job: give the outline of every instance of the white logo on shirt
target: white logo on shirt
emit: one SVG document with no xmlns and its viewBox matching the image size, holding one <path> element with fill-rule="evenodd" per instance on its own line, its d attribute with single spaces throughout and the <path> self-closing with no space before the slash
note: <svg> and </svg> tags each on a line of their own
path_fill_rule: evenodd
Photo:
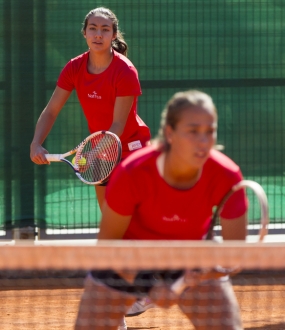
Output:
<svg viewBox="0 0 285 330">
<path fill-rule="evenodd" d="M 186 222 L 186 219 L 181 218 L 177 215 L 174 215 L 170 218 L 169 218 L 165 216 L 162 217 L 162 220 L 169 222 Z"/>
<path fill-rule="evenodd" d="M 130 151 L 142 148 L 142 145 L 140 141 L 138 140 L 136 141 L 135 141 L 128 143 L 128 146 Z"/>
<path fill-rule="evenodd" d="M 102 97 L 98 95 L 97 95 L 96 91 L 93 91 L 93 94 L 88 94 L 88 97 L 91 98 L 102 99 Z"/>
</svg>

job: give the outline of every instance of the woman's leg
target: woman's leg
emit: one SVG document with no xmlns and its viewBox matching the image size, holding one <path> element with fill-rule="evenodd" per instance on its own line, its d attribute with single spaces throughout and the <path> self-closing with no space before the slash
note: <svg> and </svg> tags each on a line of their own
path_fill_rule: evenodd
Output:
<svg viewBox="0 0 285 330">
<path fill-rule="evenodd" d="M 98 202 L 101 212 L 102 210 L 102 208 L 105 197 L 106 186 L 95 186 L 95 189 Z"/>
<path fill-rule="evenodd" d="M 231 284 L 229 280 L 211 280 L 189 288 L 183 292 L 179 300 L 179 306 L 184 313 L 191 321 L 197 330 L 243 330 L 240 314 L 239 306 Z"/>
<path fill-rule="evenodd" d="M 126 312 L 136 299 L 136 298 L 128 294 L 112 289 L 107 286 L 96 281 L 89 274 L 85 281 L 85 289 L 80 302 L 77 318 L 75 326 L 75 330 L 117 330 Z"/>
</svg>

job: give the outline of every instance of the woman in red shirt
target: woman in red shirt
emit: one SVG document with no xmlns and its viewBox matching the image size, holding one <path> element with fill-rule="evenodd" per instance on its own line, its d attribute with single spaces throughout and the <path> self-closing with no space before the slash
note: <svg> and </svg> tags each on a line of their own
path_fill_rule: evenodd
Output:
<svg viewBox="0 0 285 330">
<path fill-rule="evenodd" d="M 205 238 L 209 229 L 213 207 L 219 204 L 224 196 L 232 186 L 242 180 L 242 175 L 238 166 L 229 158 L 215 149 L 217 129 L 217 113 L 211 97 L 202 92 L 193 90 L 175 94 L 168 103 L 162 115 L 162 124 L 157 142 L 152 145 L 136 152 L 120 164 L 114 172 L 107 189 L 99 235 L 99 240 L 109 239 L 150 240 L 201 240 Z M 161 271 L 158 276 L 165 281 L 168 299 L 157 300 L 153 292 L 156 288 L 153 279 L 153 272 L 140 272 L 130 279 L 111 271 L 100 271 L 92 270 L 87 278 L 85 292 L 82 299 L 78 315 L 76 329 L 89 329 L 81 327 L 80 320 L 89 320 L 90 324 L 96 319 L 100 318 L 100 313 L 95 309 L 103 303 L 91 294 L 94 292 L 101 292 L 107 295 L 109 304 L 118 304 L 118 298 L 123 305 L 121 312 L 114 313 L 109 309 L 102 321 L 102 328 L 98 325 L 95 329 L 103 329 L 104 320 L 111 320 L 115 324 L 107 329 L 115 329 L 116 323 L 132 303 L 136 297 L 148 295 L 158 305 L 163 306 L 175 301 L 198 330 L 219 329 L 238 330 L 242 329 L 238 305 L 228 278 L 212 280 L 185 291 L 177 297 L 170 289 L 170 284 L 182 275 L 185 270 L 178 270 L 173 272 Z M 222 235 L 224 239 L 245 240 L 247 220 L 247 201 L 244 190 L 240 190 L 229 199 L 221 214 Z M 194 296 L 201 291 L 219 296 L 208 301 L 209 307 L 214 306 L 221 312 L 216 313 L 210 308 L 204 313 L 197 312 L 199 304 L 204 307 L 205 301 Z M 144 283 L 137 292 L 138 282 L 144 278 Z M 121 278 L 123 282 L 116 284 L 115 280 Z"/>
<path fill-rule="evenodd" d="M 87 121 L 90 133 L 102 130 L 109 130 L 120 137 L 123 149 L 122 158 L 126 158 L 133 151 L 146 145 L 150 139 L 150 130 L 137 114 L 137 99 L 141 94 L 141 89 L 136 68 L 127 57 L 128 46 L 124 40 L 118 26 L 118 19 L 112 11 L 106 8 L 101 7 L 92 10 L 87 14 L 83 23 L 82 33 L 89 47 L 88 51 L 70 60 L 63 69 L 58 79 L 56 88 L 50 100 L 40 116 L 36 126 L 34 137 L 32 142 L 30 155 L 33 162 L 37 164 L 49 164 L 44 155 L 49 152 L 41 146 L 49 133 L 57 117 L 71 93 L 75 89 L 80 103 Z M 100 209 L 104 199 L 106 186 L 95 186 Z"/>
</svg>

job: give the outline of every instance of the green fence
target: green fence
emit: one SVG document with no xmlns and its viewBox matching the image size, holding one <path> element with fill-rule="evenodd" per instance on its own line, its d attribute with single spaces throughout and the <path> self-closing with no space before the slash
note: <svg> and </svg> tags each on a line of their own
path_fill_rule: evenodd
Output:
<svg viewBox="0 0 285 330">
<path fill-rule="evenodd" d="M 219 142 L 225 146 L 224 152 L 238 162 L 246 178 L 255 180 L 262 184 L 269 197 L 271 223 L 281 223 L 285 218 L 284 195 L 284 143 L 285 135 L 284 131 L 285 117 L 283 110 L 285 90 L 285 2 L 281 0 L 119 0 L 90 1 L 60 0 L 0 0 L 0 157 L 0 227 L 4 229 L 15 226 L 35 225 L 47 228 L 93 228 L 97 226 L 100 216 L 93 187 L 86 186 L 77 180 L 66 165 L 58 164 L 43 166 L 34 165 L 29 159 L 29 147 L 38 117 L 51 96 L 61 69 L 69 59 L 87 50 L 85 40 L 81 34 L 81 24 L 87 12 L 94 7 L 103 6 L 108 7 L 115 12 L 130 48 L 129 57 L 138 69 L 143 92 L 139 100 L 139 112 L 155 136 L 160 120 L 160 113 L 166 102 L 175 91 L 196 88 L 211 93 L 217 106 L 219 115 Z M 51 152 L 66 152 L 88 134 L 86 123 L 74 93 L 65 106 L 44 145 Z"/>
</svg>

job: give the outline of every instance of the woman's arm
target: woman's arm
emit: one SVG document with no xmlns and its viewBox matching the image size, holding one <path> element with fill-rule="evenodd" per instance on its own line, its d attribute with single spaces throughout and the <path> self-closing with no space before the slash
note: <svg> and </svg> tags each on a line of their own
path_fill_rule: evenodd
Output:
<svg viewBox="0 0 285 330">
<path fill-rule="evenodd" d="M 223 240 L 244 240 L 246 239 L 247 231 L 247 211 L 245 214 L 237 218 L 228 220 L 226 219 L 220 218 L 220 222 L 222 227 L 222 234 Z"/>
<path fill-rule="evenodd" d="M 125 216 L 117 213 L 110 208 L 106 201 L 105 201 L 103 205 L 102 213 L 102 217 L 100 225 L 100 231 L 99 229 L 98 239 L 122 239 L 122 238 L 128 227 L 132 216 L 130 215 Z"/>
<path fill-rule="evenodd" d="M 30 156 L 31 160 L 37 164 L 49 164 L 44 155 L 48 152 L 42 146 L 42 144 L 48 135 L 58 115 L 71 93 L 71 92 L 63 89 L 57 86 L 50 100 L 45 108 L 41 114 L 36 125 L 34 136 L 30 149 Z"/>
<path fill-rule="evenodd" d="M 121 136 L 124 130 L 132 105 L 134 101 L 134 96 L 125 96 L 123 97 L 117 97 L 115 102 L 114 109 L 113 121 L 111 126 L 108 130 L 114 133 L 118 136 Z"/>
<path fill-rule="evenodd" d="M 111 209 L 108 205 L 106 201 L 103 203 L 102 216 L 98 237 L 98 244 L 100 244 L 100 240 L 105 240 L 122 239 L 124 234 L 128 228 L 132 215 L 124 216 L 117 213 Z M 116 271 L 120 276 L 131 283 L 132 283 L 136 275 L 137 271 L 130 270 L 128 271 Z"/>
</svg>

